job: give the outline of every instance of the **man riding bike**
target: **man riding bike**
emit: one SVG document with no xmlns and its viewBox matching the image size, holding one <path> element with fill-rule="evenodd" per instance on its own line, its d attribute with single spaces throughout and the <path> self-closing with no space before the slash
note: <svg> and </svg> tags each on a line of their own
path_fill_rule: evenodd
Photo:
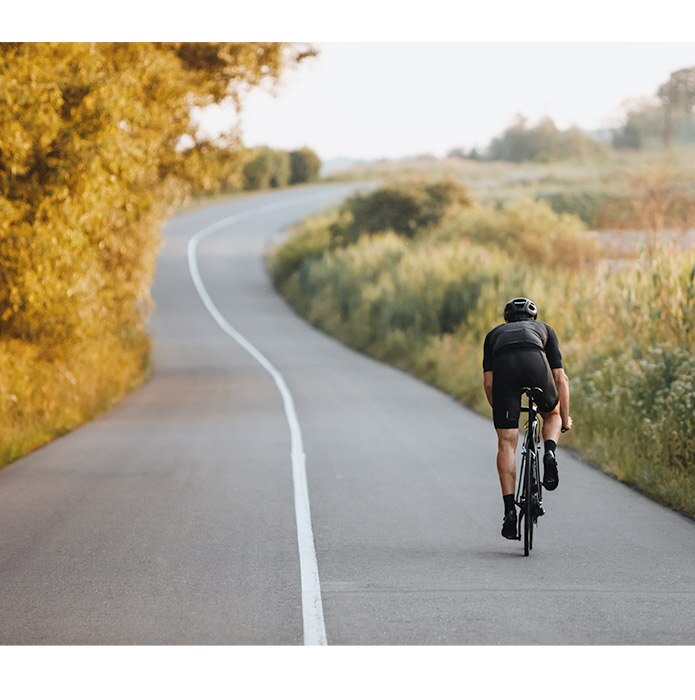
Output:
<svg viewBox="0 0 695 700">
<path fill-rule="evenodd" d="M 570 395 L 568 378 L 562 366 L 562 359 L 556 332 L 547 324 L 537 320 L 538 312 L 535 304 L 529 299 L 520 297 L 509 301 L 504 308 L 505 323 L 497 326 L 488 333 L 484 342 L 483 372 L 486 397 L 493 410 L 493 419 L 498 438 L 497 468 L 504 500 L 504 517 L 502 535 L 509 539 L 517 539 L 517 516 L 514 501 L 516 470 L 516 454 L 521 403 L 521 388 L 526 387 L 540 387 L 543 391 L 543 397 L 539 405 L 539 411 L 543 419 L 542 434 L 544 442 L 544 464 L 543 485 L 549 492 L 557 488 L 559 481 L 555 452 L 560 432 L 572 429 L 572 419 L 569 414 Z"/>
</svg>

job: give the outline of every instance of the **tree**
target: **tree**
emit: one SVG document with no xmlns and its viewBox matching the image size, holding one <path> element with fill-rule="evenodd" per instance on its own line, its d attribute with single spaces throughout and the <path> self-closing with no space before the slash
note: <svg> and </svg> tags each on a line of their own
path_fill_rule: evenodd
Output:
<svg viewBox="0 0 695 700">
<path fill-rule="evenodd" d="M 611 143 L 613 147 L 619 150 L 639 150 L 643 144 L 643 138 L 636 119 L 629 117 L 624 125 L 618 129 L 614 130 Z"/>
<path fill-rule="evenodd" d="M 289 183 L 290 175 L 290 158 L 287 152 L 274 150 L 267 147 L 261 147 L 252 152 L 252 156 L 243 167 L 244 190 L 249 190 L 284 187 Z"/>
<path fill-rule="evenodd" d="M 681 69 L 670 74 L 669 80 L 658 88 L 657 94 L 664 108 L 664 119 L 663 140 L 666 147 L 671 145 L 675 128 L 674 121 L 678 116 L 678 111 L 682 117 L 687 117 L 692 113 L 695 106 L 695 67 Z"/>
<path fill-rule="evenodd" d="M 312 150 L 307 147 L 289 152 L 291 174 L 289 181 L 292 184 L 317 181 L 321 167 L 321 161 L 318 155 Z"/>
<path fill-rule="evenodd" d="M 551 119 L 546 117 L 532 127 L 528 127 L 528 120 L 522 115 L 517 115 L 515 122 L 499 136 L 493 139 L 488 148 L 488 155 L 491 160 L 501 160 L 514 162 L 535 161 L 543 161 L 573 157 L 585 157 L 604 148 L 576 127 L 565 130 L 559 130 Z"/>
<path fill-rule="evenodd" d="M 519 113 L 515 119 L 514 123 L 503 132 L 500 136 L 493 138 L 488 148 L 489 156 L 491 160 L 498 160 L 515 162 L 519 162 L 533 160 L 537 154 L 537 152 L 531 143 L 531 136 L 530 131 L 527 127 L 528 119 Z"/>
<path fill-rule="evenodd" d="M 16 338 L 54 348 L 67 339 L 87 339 L 110 334 L 120 341 L 146 335 L 144 325 L 150 306 L 149 290 L 157 252 L 159 224 L 170 206 L 205 175 L 204 150 L 190 116 L 192 107 L 203 107 L 231 97 L 239 105 L 249 87 L 275 80 L 288 68 L 314 53 L 309 46 L 273 43 L 12 43 L 0 44 L 0 213 L 0 338 Z"/>
<path fill-rule="evenodd" d="M 452 207 L 467 207 L 471 205 L 470 195 L 464 186 L 454 180 L 423 182 L 416 181 L 402 184 L 389 184 L 366 193 L 353 195 L 343 207 L 344 216 L 331 227 L 331 235 L 337 245 L 348 245 L 358 240 L 361 235 L 382 232 L 390 230 L 404 237 L 411 238 L 427 228 L 438 223 Z"/>
<path fill-rule="evenodd" d="M 271 150 L 270 155 L 270 187 L 275 188 L 279 188 L 288 186 L 291 172 L 290 160 L 288 152 L 279 150 Z"/>
<path fill-rule="evenodd" d="M 457 147 L 450 150 L 447 154 L 446 158 L 459 159 L 465 159 L 468 157 L 464 148 L 462 147 Z"/>
</svg>

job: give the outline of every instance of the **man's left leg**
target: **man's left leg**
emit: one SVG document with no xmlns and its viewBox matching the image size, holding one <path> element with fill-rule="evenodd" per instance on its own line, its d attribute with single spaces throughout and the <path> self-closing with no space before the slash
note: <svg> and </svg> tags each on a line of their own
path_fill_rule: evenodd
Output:
<svg viewBox="0 0 695 700">
<path fill-rule="evenodd" d="M 514 498 L 516 467 L 516 451 L 518 439 L 518 428 L 510 429 L 497 428 L 498 442 L 497 468 L 503 495 L 505 515 L 503 524 L 502 535 L 509 539 L 516 539 L 516 531 L 517 519 Z"/>
<path fill-rule="evenodd" d="M 555 452 L 562 427 L 562 419 L 560 413 L 560 406 L 559 401 L 551 412 L 540 412 L 543 419 L 542 432 L 545 451 L 543 460 L 544 466 L 543 485 L 547 490 L 551 491 L 557 488 L 559 481 Z"/>
</svg>

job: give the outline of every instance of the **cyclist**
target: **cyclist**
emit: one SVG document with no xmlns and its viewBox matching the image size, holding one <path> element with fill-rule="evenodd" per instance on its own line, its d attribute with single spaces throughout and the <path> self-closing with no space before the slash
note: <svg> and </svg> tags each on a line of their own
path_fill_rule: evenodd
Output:
<svg viewBox="0 0 695 700">
<path fill-rule="evenodd" d="M 561 430 L 571 430 L 572 420 L 569 414 L 569 382 L 563 366 L 556 332 L 547 324 L 537 320 L 537 307 L 530 299 L 519 297 L 509 301 L 504 308 L 504 323 L 493 328 L 485 337 L 483 362 L 484 386 L 487 399 L 493 410 L 493 419 L 498 438 L 497 468 L 504 500 L 504 517 L 502 535 L 509 539 L 516 539 L 517 517 L 514 501 L 516 470 L 516 453 L 521 402 L 521 388 L 526 387 L 540 387 L 544 392 L 538 409 L 543 419 L 542 432 L 544 443 L 544 456 L 543 485 L 549 492 L 557 488 L 559 481 L 555 451 Z"/>
</svg>

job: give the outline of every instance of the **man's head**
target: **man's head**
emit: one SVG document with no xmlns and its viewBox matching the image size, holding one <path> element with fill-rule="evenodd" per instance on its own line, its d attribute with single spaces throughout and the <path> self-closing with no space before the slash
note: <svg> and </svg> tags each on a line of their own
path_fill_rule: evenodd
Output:
<svg viewBox="0 0 695 700">
<path fill-rule="evenodd" d="M 511 300 L 505 305 L 504 314 L 504 318 L 506 322 L 537 319 L 538 313 L 537 308 L 533 301 L 527 298 L 519 297 Z"/>
</svg>

